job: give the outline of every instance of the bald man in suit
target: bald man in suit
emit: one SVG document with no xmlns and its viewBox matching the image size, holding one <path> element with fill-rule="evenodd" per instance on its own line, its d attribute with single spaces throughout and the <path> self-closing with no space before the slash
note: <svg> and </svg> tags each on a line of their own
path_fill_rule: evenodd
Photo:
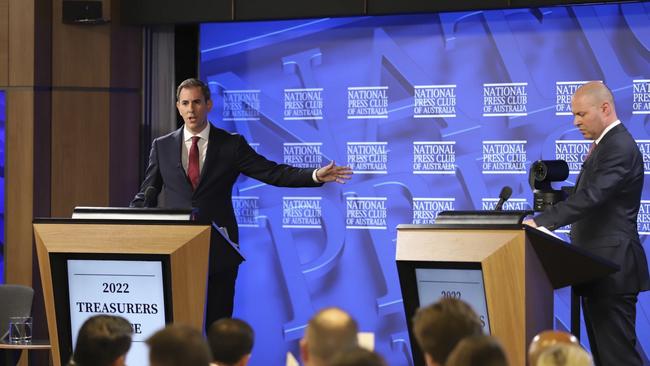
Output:
<svg viewBox="0 0 650 366">
<path fill-rule="evenodd" d="M 639 292 L 650 289 L 647 260 L 637 232 L 637 215 L 639 210 L 644 177 L 643 159 L 634 139 L 617 117 L 612 92 L 602 82 L 589 82 L 578 89 L 572 98 L 572 110 L 575 125 L 586 139 L 594 140 L 593 148 L 585 161 L 577 179 L 574 193 L 565 200 L 554 205 L 533 219 L 523 222 L 531 226 L 543 226 L 552 230 L 568 224 L 572 224 L 570 235 L 572 243 L 596 255 L 614 262 L 620 266 L 620 270 L 606 277 L 575 287 L 576 293 L 582 297 L 582 304 L 590 345 L 597 366 L 621 365 L 642 365 L 642 360 L 635 347 L 637 340 L 635 325 L 637 296 Z"/>
<path fill-rule="evenodd" d="M 210 124 L 207 117 L 213 105 L 208 85 L 197 79 L 187 79 L 178 86 L 176 106 L 184 121 L 184 126 L 169 134 L 158 138 L 153 141 L 145 179 L 131 204 L 136 207 L 145 205 L 145 192 L 153 187 L 154 192 L 164 192 L 166 208 L 193 208 L 197 213 L 199 221 L 225 227 L 231 240 L 235 243 L 239 241 L 237 224 L 232 203 L 232 188 L 239 174 L 244 174 L 268 184 L 287 187 L 317 187 L 328 182 L 345 183 L 353 174 L 349 167 L 336 166 L 333 161 L 319 169 L 303 169 L 275 163 L 258 154 L 241 135 L 229 133 Z M 212 244 L 210 256 L 206 326 L 221 318 L 232 316 L 235 281 L 237 276 L 239 261 L 225 260 L 216 252 L 216 246 Z M 146 205 L 156 206 L 158 202 L 150 202 Z"/>
</svg>

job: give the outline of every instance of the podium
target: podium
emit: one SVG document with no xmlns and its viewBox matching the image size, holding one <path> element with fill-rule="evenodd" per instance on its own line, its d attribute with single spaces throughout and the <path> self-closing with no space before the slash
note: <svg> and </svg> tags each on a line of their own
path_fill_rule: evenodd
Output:
<svg viewBox="0 0 650 366">
<path fill-rule="evenodd" d="M 202 330 L 204 316 L 211 229 L 210 225 L 200 225 L 185 221 L 144 220 L 119 219 L 115 220 L 87 219 L 36 219 L 33 226 L 44 297 L 48 327 L 54 366 L 66 364 L 71 355 L 76 332 L 70 329 L 81 325 L 84 318 L 100 313 L 123 316 L 130 320 L 134 331 L 134 342 L 128 356 L 140 352 L 134 359 L 142 360 L 146 355 L 146 347 L 143 342 L 149 335 L 168 323 L 181 322 Z"/>
<path fill-rule="evenodd" d="M 522 227 L 520 218 L 513 223 L 495 222 L 490 220 L 466 221 L 451 220 L 439 225 L 399 225 L 397 229 L 397 248 L 396 259 L 411 342 L 411 347 L 415 365 L 423 365 L 424 360 L 412 332 L 412 318 L 418 308 L 434 302 L 441 297 L 455 297 L 470 302 L 485 324 L 484 329 L 491 334 L 497 336 L 504 346 L 511 365 L 526 365 L 527 346 L 535 335 L 541 331 L 553 328 L 553 290 L 567 286 L 580 284 L 618 271 L 618 266 L 604 259 L 592 255 L 557 238 L 530 227 Z"/>
</svg>

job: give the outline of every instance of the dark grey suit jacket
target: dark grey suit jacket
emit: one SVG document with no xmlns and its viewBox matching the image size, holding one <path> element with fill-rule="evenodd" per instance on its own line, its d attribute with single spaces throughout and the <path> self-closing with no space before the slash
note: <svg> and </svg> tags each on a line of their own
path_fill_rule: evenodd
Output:
<svg viewBox="0 0 650 366">
<path fill-rule="evenodd" d="M 322 185 L 314 182 L 312 176 L 313 169 L 303 169 L 273 162 L 260 155 L 252 149 L 243 136 L 230 133 L 210 125 L 209 142 L 199 184 L 196 191 L 192 191 L 191 184 L 182 166 L 181 159 L 181 152 L 183 140 L 183 127 L 171 133 L 153 140 L 146 176 L 139 191 L 131 203 L 131 207 L 144 201 L 144 192 L 150 185 L 165 194 L 165 207 L 186 209 L 193 208 L 198 209 L 198 220 L 206 223 L 215 222 L 218 226 L 226 227 L 232 241 L 238 243 L 238 229 L 232 203 L 232 189 L 237 177 L 241 173 L 271 185 L 290 187 L 313 187 Z M 217 270 L 211 257 L 211 272 Z"/>
<path fill-rule="evenodd" d="M 637 228 L 637 216 L 639 209 L 644 176 L 643 160 L 635 140 L 621 123 L 607 133 L 584 163 L 573 194 L 564 201 L 558 203 L 535 218 L 536 224 L 553 230 L 564 225 L 572 224 L 570 235 L 572 243 L 594 254 L 614 262 L 621 267 L 620 271 L 601 279 L 576 287 L 577 294 L 588 296 L 636 293 L 650 289 L 647 259 L 643 248 L 640 243 Z"/>
</svg>

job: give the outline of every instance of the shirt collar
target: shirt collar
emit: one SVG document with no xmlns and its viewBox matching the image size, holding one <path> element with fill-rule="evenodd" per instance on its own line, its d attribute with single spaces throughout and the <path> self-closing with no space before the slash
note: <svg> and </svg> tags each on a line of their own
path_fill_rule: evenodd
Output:
<svg viewBox="0 0 650 366">
<path fill-rule="evenodd" d="M 605 135 L 612 129 L 618 125 L 622 123 L 621 122 L 620 120 L 616 120 L 605 128 L 598 139 L 595 140 L 596 145 L 598 145 Z"/>
<path fill-rule="evenodd" d="M 209 138 L 210 126 L 210 122 L 208 121 L 205 128 L 199 133 L 195 135 L 185 127 L 184 126 L 183 133 L 183 141 L 187 141 L 192 139 L 191 138 L 194 136 L 198 136 L 202 139 L 208 140 Z"/>
</svg>

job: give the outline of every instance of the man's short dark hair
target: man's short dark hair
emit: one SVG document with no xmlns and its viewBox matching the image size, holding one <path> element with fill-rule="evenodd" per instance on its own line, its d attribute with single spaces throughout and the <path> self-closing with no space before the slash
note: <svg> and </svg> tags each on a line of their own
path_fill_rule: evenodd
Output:
<svg viewBox="0 0 650 366">
<path fill-rule="evenodd" d="M 181 90 L 185 88 L 192 88 L 197 87 L 201 89 L 203 95 L 206 102 L 211 99 L 211 92 L 207 84 L 200 80 L 195 78 L 190 78 L 183 81 L 177 88 L 176 93 L 176 98 L 178 102 L 180 96 Z"/>
<path fill-rule="evenodd" d="M 223 318 L 213 323 L 208 330 L 208 341 L 212 352 L 213 360 L 220 363 L 224 363 L 230 365 L 235 364 L 245 356 L 251 353 L 254 341 L 254 332 L 250 325 L 243 320 L 237 319 Z"/>
<path fill-rule="evenodd" d="M 496 338 L 486 335 L 479 335 L 465 338 L 461 340 L 450 354 L 445 364 L 447 366 L 508 366 L 507 357 L 503 348 Z"/>
<path fill-rule="evenodd" d="M 418 310 L 413 320 L 413 332 L 418 344 L 423 352 L 429 354 L 437 363 L 444 364 L 448 356 L 460 340 L 466 337 L 482 334 L 482 324 L 478 316 L 468 304 L 458 299 L 446 298 L 433 304 Z"/>
<path fill-rule="evenodd" d="M 329 364 L 329 366 L 387 366 L 385 361 L 378 353 L 359 347 L 350 350 L 338 353 Z"/>
<path fill-rule="evenodd" d="M 118 316 L 104 315 L 96 315 L 86 320 L 81 327 L 77 336 L 76 345 L 73 356 L 74 364 L 80 366 L 109 366 L 116 360 L 127 353 L 131 346 L 132 328 L 129 322 L 125 319 Z"/>
<path fill-rule="evenodd" d="M 197 330 L 191 327 L 184 325 L 172 324 L 152 335 L 146 342 L 149 347 L 149 357 L 151 366 L 208 366 L 210 362 L 210 351 L 208 346 L 201 333 Z"/>
</svg>

